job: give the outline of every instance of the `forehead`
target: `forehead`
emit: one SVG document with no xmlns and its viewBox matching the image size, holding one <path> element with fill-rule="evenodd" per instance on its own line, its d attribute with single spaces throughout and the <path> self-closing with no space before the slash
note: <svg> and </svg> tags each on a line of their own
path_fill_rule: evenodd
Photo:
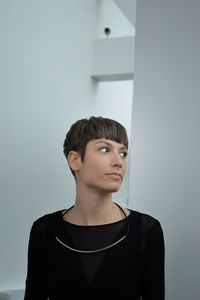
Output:
<svg viewBox="0 0 200 300">
<path fill-rule="evenodd" d="M 124 148 L 122 149 L 127 149 L 127 148 L 124 144 L 116 142 L 116 141 L 108 139 L 102 138 L 98 139 L 90 140 L 87 144 L 88 147 L 93 147 L 103 145 L 107 145 L 111 147 L 116 147 L 121 149 Z"/>
</svg>

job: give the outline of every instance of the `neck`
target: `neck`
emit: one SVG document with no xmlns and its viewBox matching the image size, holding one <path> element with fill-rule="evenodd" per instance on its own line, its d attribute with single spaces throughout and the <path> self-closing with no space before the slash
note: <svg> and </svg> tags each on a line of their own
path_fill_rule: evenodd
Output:
<svg viewBox="0 0 200 300">
<path fill-rule="evenodd" d="M 86 194 L 82 193 L 81 195 L 77 192 L 75 203 L 73 208 L 64 216 L 65 220 L 78 225 L 98 225 L 112 223 L 120 220 L 124 218 L 124 214 L 119 208 L 112 200 L 112 194 L 100 195 L 96 193 L 92 194 Z"/>
</svg>

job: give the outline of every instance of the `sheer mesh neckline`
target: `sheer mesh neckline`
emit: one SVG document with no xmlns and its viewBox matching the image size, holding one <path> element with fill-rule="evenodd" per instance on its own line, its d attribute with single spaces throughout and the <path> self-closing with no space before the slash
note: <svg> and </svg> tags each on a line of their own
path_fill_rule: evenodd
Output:
<svg viewBox="0 0 200 300">
<path fill-rule="evenodd" d="M 113 247 L 124 240 L 127 236 L 129 231 L 129 219 L 130 212 L 128 216 L 126 215 L 124 210 L 120 207 L 119 207 L 123 212 L 125 217 L 122 219 L 115 222 L 97 225 L 79 225 L 71 223 L 63 219 L 63 215 L 61 215 L 60 221 L 57 228 L 56 239 L 60 244 L 66 248 L 75 252 L 87 254 L 96 253 L 109 249 Z"/>
<path fill-rule="evenodd" d="M 61 213 L 62 215 L 61 214 L 62 221 L 63 223 L 68 225 L 68 226 L 80 228 L 97 228 L 110 226 L 115 225 L 121 224 L 120 223 L 125 221 L 130 215 L 130 211 L 128 215 L 122 219 L 114 222 L 101 224 L 89 225 L 82 225 L 73 223 L 68 221 L 64 219 L 63 218 L 63 212 Z"/>
<path fill-rule="evenodd" d="M 68 209 L 65 210 L 61 212 L 61 217 L 63 222 L 69 226 L 73 226 L 79 228 L 98 228 L 102 227 L 111 226 L 116 224 L 116 225 L 125 220 L 127 221 L 129 216 L 130 216 L 131 212 L 132 211 L 128 210 L 128 214 L 126 214 L 124 209 L 119 205 L 117 203 L 113 203 L 123 212 L 124 216 L 125 217 L 117 221 L 113 222 L 100 224 L 86 225 L 76 224 L 68 221 L 63 218 L 66 213 L 74 207 L 72 206 Z"/>
</svg>

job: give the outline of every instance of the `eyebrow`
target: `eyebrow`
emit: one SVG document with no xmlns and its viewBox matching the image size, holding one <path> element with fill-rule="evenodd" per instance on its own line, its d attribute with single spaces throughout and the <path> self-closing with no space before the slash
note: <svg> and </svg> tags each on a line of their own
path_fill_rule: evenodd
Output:
<svg viewBox="0 0 200 300">
<path fill-rule="evenodd" d="M 106 140 L 103 139 L 98 141 L 97 140 L 96 144 L 103 143 L 107 144 L 108 146 L 113 147 L 113 146 L 114 145 Z M 128 148 L 127 147 L 123 145 L 124 146 L 120 147 L 120 150 L 128 150 Z"/>
</svg>

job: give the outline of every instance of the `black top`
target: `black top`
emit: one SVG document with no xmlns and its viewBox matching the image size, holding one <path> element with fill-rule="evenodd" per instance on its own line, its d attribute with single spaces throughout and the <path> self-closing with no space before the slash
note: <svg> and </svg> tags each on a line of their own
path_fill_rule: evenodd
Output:
<svg viewBox="0 0 200 300">
<path fill-rule="evenodd" d="M 46 300 L 81 299 L 110 300 L 114 299 L 151 300 L 164 300 L 164 242 L 162 229 L 158 220 L 148 215 L 130 210 L 129 216 L 120 221 L 110 224 L 91 226 L 86 226 L 74 225 L 63 220 L 61 210 L 44 216 L 34 222 L 31 230 L 29 243 L 28 256 L 28 269 L 26 281 L 25 297 L 24 300 Z M 81 253 L 68 249 L 64 244 L 73 248 L 85 250 L 93 250 L 105 247 L 119 241 L 121 241 L 109 249 L 93 253 Z M 57 237 L 65 244 L 57 242 L 56 237 Z"/>
</svg>

